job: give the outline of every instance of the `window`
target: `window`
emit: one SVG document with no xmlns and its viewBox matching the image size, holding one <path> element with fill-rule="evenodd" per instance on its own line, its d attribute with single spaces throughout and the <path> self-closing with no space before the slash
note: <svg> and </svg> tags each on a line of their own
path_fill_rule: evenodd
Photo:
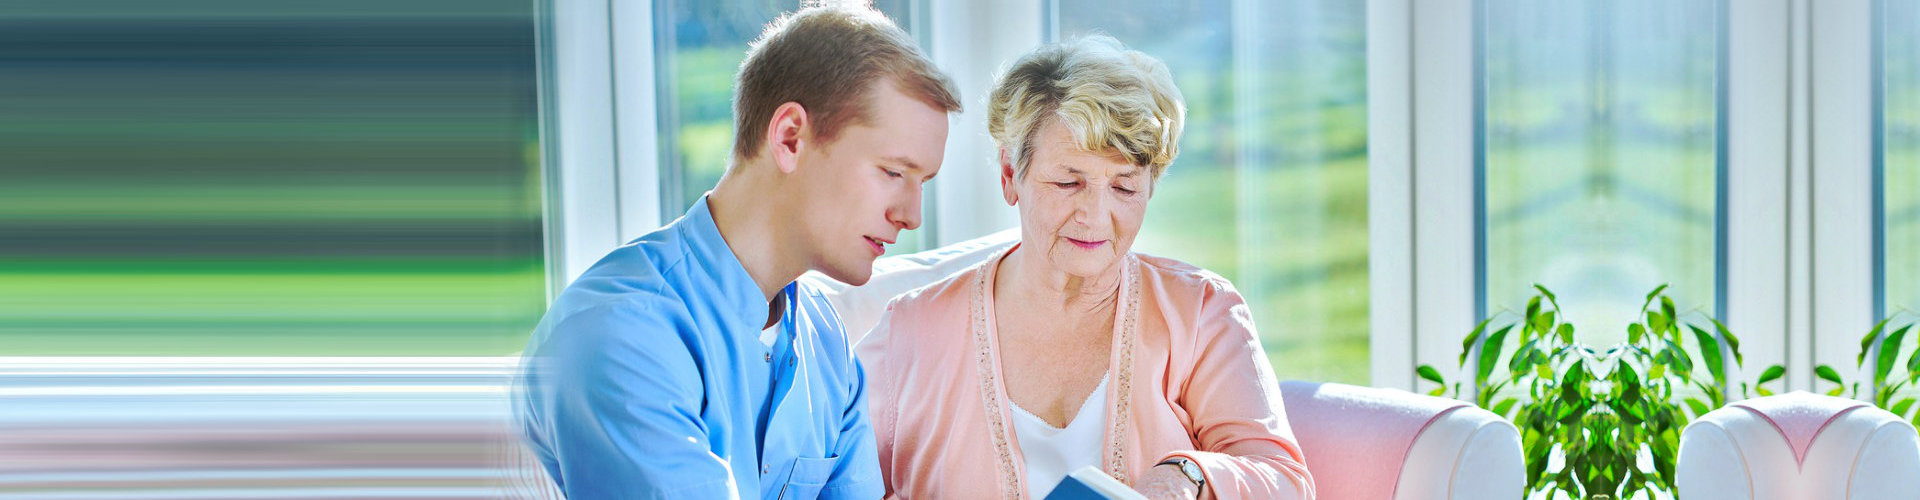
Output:
<svg viewBox="0 0 1920 500">
<path fill-rule="evenodd" d="M 1883 0 L 1884 15 L 1876 19 L 1882 31 L 1882 75 L 1878 80 L 1884 87 L 1880 109 L 1882 124 L 1881 199 L 1883 242 L 1880 277 L 1883 298 L 1878 318 L 1902 311 L 1920 312 L 1920 31 L 1913 28 L 1920 25 L 1920 0 Z"/>
<path fill-rule="evenodd" d="M 339 0 L 317 3 L 180 0 L 157 4 L 95 0 L 0 3 L 0 139 L 6 157 L 0 190 L 0 314 L 0 354 L 21 355 L 501 355 L 516 352 L 545 308 L 533 8 L 529 0 Z"/>
<path fill-rule="evenodd" d="M 1057 37 L 1104 32 L 1167 63 L 1185 98 L 1189 113 L 1180 155 L 1158 186 L 1135 250 L 1184 260 L 1228 277 L 1248 301 L 1270 360 L 1280 378 L 1367 384 L 1369 377 L 1367 181 L 1366 19 L 1365 2 L 1294 0 L 1257 2 L 1220 0 L 1184 2 L 1057 0 Z"/>
<path fill-rule="evenodd" d="M 1481 187 L 1480 306 L 1483 316 L 1523 306 L 1536 282 L 1554 290 L 1586 342 L 1602 345 L 1625 339 L 1625 326 L 1635 319 L 1645 293 L 1664 282 L 1682 308 L 1717 314 L 1721 186 L 1717 90 L 1724 88 L 1720 74 L 1719 14 L 1716 0 L 1668 1 L 1638 0 L 1545 3 L 1513 0 L 1482 0 L 1482 121 Z"/>
<path fill-rule="evenodd" d="M 733 115 L 734 78 L 751 42 L 758 37 L 766 25 L 784 13 L 800 8 L 799 0 L 773 2 L 672 0 L 655 2 L 657 83 L 662 176 L 660 199 L 662 223 L 676 219 L 718 182 L 730 162 L 733 143 Z M 888 247 L 889 254 L 912 253 L 929 247 L 933 215 L 928 209 L 921 229 L 901 234 L 898 244 Z M 912 0 L 875 1 L 875 7 L 905 29 L 911 29 Z M 922 204 L 932 208 L 931 199 Z"/>
</svg>

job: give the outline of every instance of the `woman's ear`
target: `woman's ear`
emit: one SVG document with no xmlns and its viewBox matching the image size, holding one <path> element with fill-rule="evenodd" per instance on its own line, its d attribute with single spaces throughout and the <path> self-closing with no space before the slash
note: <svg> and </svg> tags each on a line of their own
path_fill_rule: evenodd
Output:
<svg viewBox="0 0 1920 500">
<path fill-rule="evenodd" d="M 796 102 L 786 102 L 775 110 L 769 122 L 765 137 L 765 147 L 777 168 L 783 173 L 791 173 L 798 169 L 798 159 L 810 142 L 812 132 L 810 118 L 805 108 Z"/>
<path fill-rule="evenodd" d="M 1016 186 L 1015 172 L 1007 149 L 1002 146 L 999 151 L 1000 178 L 1003 190 L 1003 197 L 1010 206 L 1017 205 L 1018 197 Z"/>
</svg>

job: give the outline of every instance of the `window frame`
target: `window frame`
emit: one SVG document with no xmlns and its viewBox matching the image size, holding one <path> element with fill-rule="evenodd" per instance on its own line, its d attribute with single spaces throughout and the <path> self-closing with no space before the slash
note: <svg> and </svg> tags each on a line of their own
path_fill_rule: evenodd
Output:
<svg viewBox="0 0 1920 500">
<path fill-rule="evenodd" d="M 538 7 L 540 122 L 544 217 L 548 266 L 548 294 L 549 300 L 588 267 L 635 230 L 647 230 L 647 206 L 621 200 L 651 199 L 651 195 L 632 187 L 658 182 L 657 175 L 641 176 L 639 170 L 650 169 L 653 161 L 640 161 L 620 152 L 654 151 L 654 134 L 618 133 L 623 123 L 643 130 L 646 124 L 636 124 L 634 113 L 651 116 L 654 87 L 649 78 L 630 78 L 617 82 L 617 76 L 633 75 L 643 61 L 645 74 L 652 74 L 652 30 L 634 28 L 651 26 L 651 2 L 623 2 L 619 9 L 609 0 L 540 0 Z M 627 95 L 626 106 L 618 106 L 617 93 Z"/>
<path fill-rule="evenodd" d="M 1410 41 L 1410 48 L 1382 47 L 1370 61 L 1370 99 L 1379 110 L 1370 123 L 1375 180 L 1397 175 L 1411 179 L 1411 189 L 1386 184 L 1373 199 L 1375 297 L 1372 311 L 1376 344 L 1407 338 L 1413 357 L 1408 362 L 1389 346 L 1376 349 L 1376 385 L 1413 389 L 1412 365 L 1429 364 L 1456 376 L 1458 340 L 1478 322 L 1481 266 L 1458 265 L 1481 258 L 1476 228 L 1479 206 L 1476 161 L 1480 154 L 1478 66 L 1478 0 L 1371 0 L 1370 47 Z M 1749 373 L 1734 378 L 1750 378 L 1765 366 L 1788 361 L 1789 280 L 1794 274 L 1786 249 L 1796 226 L 1789 224 L 1788 162 L 1792 133 L 1804 129 L 1805 123 L 1788 120 L 1791 69 L 1790 5 L 1788 0 L 1723 1 L 1723 81 L 1720 110 L 1724 114 L 1725 164 L 1739 167 L 1722 169 L 1721 213 L 1752 214 L 1720 218 L 1720 270 L 1722 319 L 1743 338 Z M 1412 289 L 1411 299 L 1381 294 L 1381 290 Z M 1410 191 L 1410 203 L 1394 202 L 1394 194 Z M 1412 318 L 1409 332 L 1381 331 L 1407 323 Z M 1412 254 L 1411 271 L 1403 271 L 1403 254 Z M 1810 373 L 1811 367 L 1790 367 L 1794 374 Z M 1409 103 L 1404 110 L 1396 107 L 1403 97 Z M 1411 35 L 1396 36 L 1401 25 Z M 1405 369 L 1379 365 L 1399 362 Z"/>
<path fill-rule="evenodd" d="M 1874 183 L 1875 156 L 1873 76 L 1875 51 L 1873 13 L 1878 0 L 1822 1 L 1817 14 L 1809 7 L 1811 65 L 1818 64 L 1810 79 L 1810 190 L 1811 226 L 1802 233 L 1811 239 L 1810 307 L 1805 312 L 1810 322 L 1808 351 L 1795 356 L 1804 370 L 1792 372 L 1805 379 L 1804 389 L 1813 389 L 1812 367 L 1827 364 L 1856 380 L 1861 377 L 1853 370 L 1858 338 L 1876 322 L 1875 208 L 1873 200 L 1880 190 Z"/>
</svg>

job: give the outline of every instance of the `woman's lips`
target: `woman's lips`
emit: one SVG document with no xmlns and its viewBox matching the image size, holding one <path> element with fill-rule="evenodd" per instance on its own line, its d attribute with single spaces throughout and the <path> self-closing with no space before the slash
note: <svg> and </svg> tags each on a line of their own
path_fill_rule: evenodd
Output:
<svg viewBox="0 0 1920 500">
<path fill-rule="evenodd" d="M 876 257 L 883 255 L 885 251 L 884 245 L 883 245 L 871 237 L 865 237 L 865 238 L 871 249 Z"/>
<path fill-rule="evenodd" d="M 1067 237 L 1066 239 L 1083 249 L 1093 249 L 1098 248 L 1106 243 L 1106 240 L 1092 241 L 1088 241 Z"/>
</svg>

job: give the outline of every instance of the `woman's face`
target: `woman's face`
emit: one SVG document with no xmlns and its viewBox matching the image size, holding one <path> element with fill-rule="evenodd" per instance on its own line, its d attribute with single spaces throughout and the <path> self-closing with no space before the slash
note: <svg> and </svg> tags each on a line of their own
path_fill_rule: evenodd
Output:
<svg viewBox="0 0 1920 500">
<path fill-rule="evenodd" d="M 1002 185 L 1007 201 L 1018 208 L 1022 230 L 1022 249 L 1042 253 L 1057 270 L 1075 276 L 1092 277 L 1113 269 L 1129 251 L 1141 226 L 1153 186 L 1149 168 L 1135 165 L 1111 151 L 1092 152 L 1083 150 L 1074 142 L 1070 130 L 1057 119 L 1049 119 L 1034 136 L 1034 151 L 1024 180 L 1014 178 L 1010 155 L 1002 155 Z"/>
</svg>

